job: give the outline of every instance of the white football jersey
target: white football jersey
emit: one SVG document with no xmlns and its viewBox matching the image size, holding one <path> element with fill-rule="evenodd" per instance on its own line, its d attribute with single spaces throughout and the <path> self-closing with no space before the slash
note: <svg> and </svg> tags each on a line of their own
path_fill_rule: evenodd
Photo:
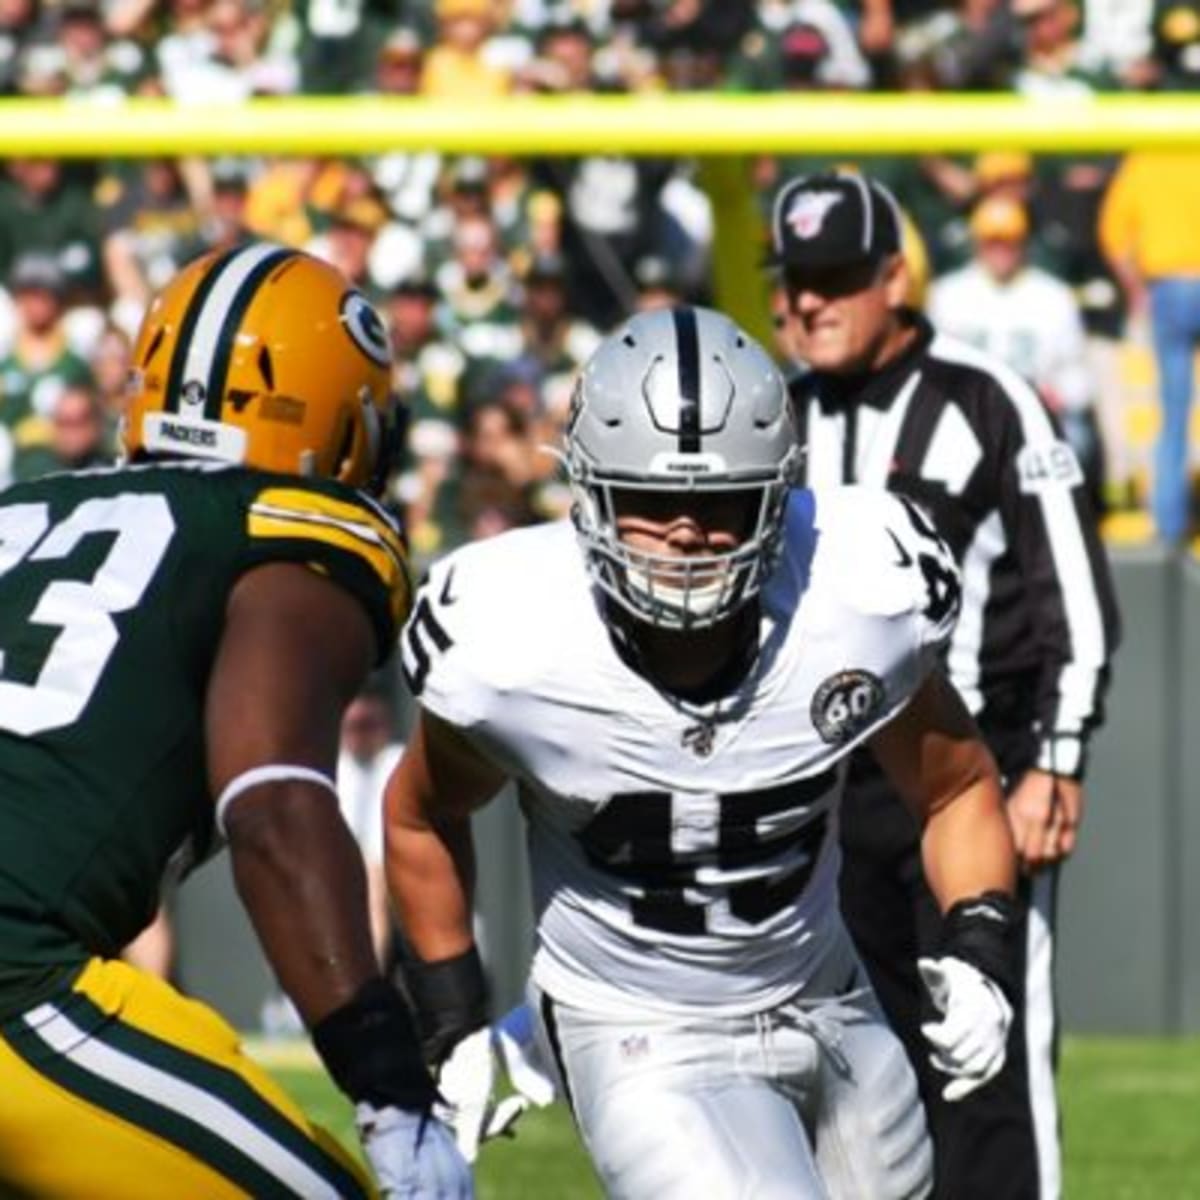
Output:
<svg viewBox="0 0 1200 1200">
<path fill-rule="evenodd" d="M 403 663 L 411 685 L 429 711 L 462 730 L 477 748 L 517 780 L 528 829 L 538 941 L 533 968 L 537 985 L 562 1002 L 614 1013 L 638 1011 L 748 1013 L 799 993 L 832 954 L 846 953 L 837 900 L 836 811 L 847 753 L 906 703 L 933 665 L 957 613 L 959 584 L 952 556 L 915 505 L 875 489 L 845 487 L 790 497 L 781 559 L 761 595 L 760 651 L 752 670 L 732 692 L 714 703 L 690 704 L 660 689 L 629 666 L 616 649 L 572 526 L 566 521 L 511 532 L 464 547 L 433 565 L 402 638 Z"/>
</svg>

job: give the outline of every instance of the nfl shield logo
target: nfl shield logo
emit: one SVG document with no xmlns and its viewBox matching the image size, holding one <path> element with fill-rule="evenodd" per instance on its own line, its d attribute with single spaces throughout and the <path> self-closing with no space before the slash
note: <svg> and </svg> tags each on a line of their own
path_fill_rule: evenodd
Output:
<svg viewBox="0 0 1200 1200">
<path fill-rule="evenodd" d="M 843 193 L 835 191 L 825 192 L 805 192 L 795 197 L 787 212 L 785 219 L 792 232 L 798 239 L 807 240 L 817 236 L 822 230 L 827 214 L 838 203 L 844 199 Z"/>
</svg>

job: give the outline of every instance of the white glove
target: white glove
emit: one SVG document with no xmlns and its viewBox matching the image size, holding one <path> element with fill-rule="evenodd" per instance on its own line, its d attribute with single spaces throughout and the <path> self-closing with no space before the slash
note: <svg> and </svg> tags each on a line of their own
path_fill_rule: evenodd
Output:
<svg viewBox="0 0 1200 1200">
<path fill-rule="evenodd" d="M 361 1142 L 385 1200 L 472 1200 L 474 1193 L 472 1172 L 455 1144 L 451 1131 L 433 1115 L 391 1106 L 379 1108 L 361 1101 L 355 1108 L 356 1122 Z"/>
<path fill-rule="evenodd" d="M 951 1077 L 941 1094 L 947 1102 L 958 1101 L 992 1079 L 1002 1068 L 1005 1062 L 1007 1037 L 1013 1016 L 1012 1007 L 998 985 L 973 966 L 954 956 L 918 959 L 919 971 L 942 1020 L 923 1024 L 922 1032 L 934 1050 L 929 1059 L 935 1068 Z"/>
<path fill-rule="evenodd" d="M 458 1042 L 440 1069 L 436 1083 L 443 1103 L 435 1103 L 435 1114 L 453 1130 L 459 1148 L 466 1160 L 473 1163 L 483 1142 L 508 1133 L 530 1105 L 545 1106 L 554 1099 L 555 1088 L 539 1057 L 534 1040 L 532 1015 L 527 1005 L 519 1005 L 490 1027 L 479 1029 Z M 499 1100 L 494 1097 L 498 1059 L 503 1066 L 516 1093 Z"/>
</svg>

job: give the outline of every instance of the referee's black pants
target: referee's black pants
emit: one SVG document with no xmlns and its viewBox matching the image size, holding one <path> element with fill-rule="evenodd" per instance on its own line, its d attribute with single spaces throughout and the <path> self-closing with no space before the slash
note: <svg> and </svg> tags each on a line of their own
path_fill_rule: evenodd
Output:
<svg viewBox="0 0 1200 1200">
<path fill-rule="evenodd" d="M 857 753 L 852 763 L 841 815 L 843 862 L 840 884 L 842 911 L 889 1021 L 902 1040 L 917 1075 L 928 1118 L 935 1154 L 935 1200 L 1058 1200 L 1058 1118 L 1053 1076 L 1057 1050 L 1057 1025 L 1050 986 L 1052 940 L 1035 953 L 1040 981 L 1024 988 L 1032 964 L 1026 961 L 1029 922 L 1052 932 L 1057 868 L 1040 873 L 1035 882 L 1020 876 L 1018 897 L 1022 928 L 1018 931 L 1020 993 L 1016 998 L 1005 1066 L 996 1078 L 962 1100 L 950 1104 L 941 1098 L 947 1078 L 932 1068 L 920 1024 L 937 1017 L 916 966 L 919 955 L 936 953 L 941 921 L 938 906 L 923 877 L 917 824 L 865 751 Z M 1028 735 L 987 738 L 1006 778 L 1016 782 L 1030 760 Z"/>
</svg>

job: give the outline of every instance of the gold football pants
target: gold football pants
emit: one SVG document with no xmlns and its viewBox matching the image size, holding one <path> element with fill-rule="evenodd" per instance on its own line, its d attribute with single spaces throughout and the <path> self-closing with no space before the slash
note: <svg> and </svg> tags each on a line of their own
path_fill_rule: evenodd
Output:
<svg viewBox="0 0 1200 1200">
<path fill-rule="evenodd" d="M 231 1197 L 344 1198 L 374 1195 L 363 1171 L 328 1132 L 312 1124 L 281 1088 L 243 1052 L 237 1033 L 207 1005 L 186 998 L 169 985 L 119 962 L 93 959 L 69 990 L 0 1025 L 0 1195 L 55 1200 L 224 1200 Z"/>
</svg>

